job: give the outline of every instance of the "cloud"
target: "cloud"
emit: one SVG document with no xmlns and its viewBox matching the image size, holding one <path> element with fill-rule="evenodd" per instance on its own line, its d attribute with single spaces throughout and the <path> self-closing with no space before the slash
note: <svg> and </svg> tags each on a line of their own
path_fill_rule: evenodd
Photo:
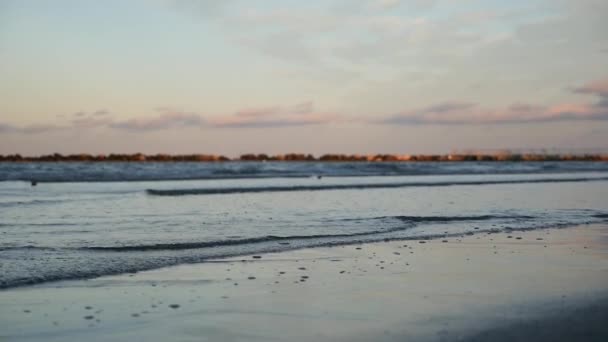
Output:
<svg viewBox="0 0 608 342">
<path fill-rule="evenodd" d="M 301 103 L 296 105 L 291 108 L 292 113 L 295 114 L 307 114 L 312 113 L 314 109 L 314 105 L 312 101 L 308 101 L 308 102 Z"/>
<path fill-rule="evenodd" d="M 587 83 L 579 87 L 573 89 L 574 93 L 587 94 L 596 95 L 602 97 L 608 97 L 608 77 L 607 79 L 603 79 Z"/>
<path fill-rule="evenodd" d="M 608 120 L 608 79 L 600 79 L 572 89 L 572 93 L 591 95 L 599 99 L 595 102 L 578 104 L 566 103 L 549 106 L 542 106 L 523 103 L 516 103 L 504 108 L 494 109 L 480 108 L 476 104 L 464 102 L 446 102 L 414 110 L 407 110 L 376 122 L 387 124 L 410 125 L 437 124 L 446 125 L 482 124 L 540 123 L 545 122 L 570 121 L 599 121 Z"/>
<path fill-rule="evenodd" d="M 566 121 L 589 121 L 608 120 L 608 108 L 601 108 L 595 105 L 583 104 L 564 104 L 546 107 L 527 104 L 514 104 L 506 108 L 495 109 L 475 108 L 458 108 L 440 112 L 424 109 L 402 112 L 377 122 L 384 124 L 413 125 L 455 125 L 478 124 L 504 124 L 527 123 L 536 123 Z"/>
<path fill-rule="evenodd" d="M 253 117 L 260 117 L 271 116 L 279 113 L 280 109 L 279 107 L 266 107 L 264 108 L 249 108 L 240 110 L 235 113 L 235 116 L 240 117 L 250 118 Z"/>
<path fill-rule="evenodd" d="M 110 118 L 103 118 L 99 119 L 91 117 L 86 117 L 88 118 L 83 118 L 75 119 L 71 121 L 72 125 L 72 127 L 77 128 L 85 128 L 102 127 L 107 126 L 113 123 L 113 120 Z"/>
<path fill-rule="evenodd" d="M 34 124 L 23 126 L 17 126 L 10 124 L 0 123 L 0 133 L 9 133 L 16 134 L 14 133 L 29 134 L 35 134 L 61 130 L 68 127 L 46 124 Z"/>
<path fill-rule="evenodd" d="M 239 111 L 232 115 L 216 117 L 209 120 L 209 124 L 214 127 L 251 128 L 276 127 L 297 126 L 327 124 L 333 122 L 338 122 L 342 121 L 342 117 L 335 113 L 331 113 L 315 112 L 313 102 L 309 101 L 286 107 L 275 106 L 271 107 L 252 108 Z"/>
<path fill-rule="evenodd" d="M 312 101 L 307 101 L 288 106 L 277 106 L 251 107 L 238 110 L 232 114 L 206 117 L 194 112 L 188 112 L 165 107 L 157 108 L 158 115 L 150 117 L 141 117 L 118 121 L 108 116 L 109 112 L 101 109 L 93 112 L 76 112 L 68 125 L 61 126 L 50 124 L 35 124 L 21 127 L 6 123 L 0 123 L 0 133 L 9 133 L 36 134 L 60 130 L 102 128 L 144 132 L 172 129 L 195 128 L 257 128 L 320 125 L 334 123 L 345 123 L 357 121 L 367 123 L 398 125 L 458 125 L 536 123 L 575 121 L 608 121 L 608 77 L 590 82 L 570 89 L 572 93 L 592 96 L 595 100 L 588 103 L 563 103 L 550 106 L 543 106 L 526 103 L 515 103 L 503 108 L 485 108 L 476 103 L 464 101 L 444 101 L 421 108 L 405 110 L 390 116 L 379 119 L 364 118 L 360 117 L 347 119 L 338 113 L 317 111 Z"/>
<path fill-rule="evenodd" d="M 472 108 L 477 105 L 473 103 L 463 102 L 443 102 L 445 103 L 436 104 L 421 110 L 421 113 L 427 114 L 432 113 L 437 114 L 451 112 L 461 110 L 467 110 Z"/>
<path fill-rule="evenodd" d="M 271 107 L 251 108 L 244 109 L 237 111 L 234 115 L 238 117 L 264 117 L 280 115 L 303 115 L 307 114 L 312 113 L 314 108 L 314 104 L 310 101 L 297 104 L 293 106 L 287 107 L 283 107 L 275 106 Z"/>
<path fill-rule="evenodd" d="M 205 120 L 198 114 L 178 111 L 165 111 L 155 117 L 136 118 L 128 120 L 109 123 L 108 127 L 133 131 L 148 131 L 161 130 L 173 128 L 178 128 L 199 127 L 204 124 Z"/>
<path fill-rule="evenodd" d="M 432 123 L 453 124 L 461 124 L 466 122 L 462 114 L 469 115 L 473 112 L 472 109 L 477 106 L 476 104 L 467 102 L 443 102 L 426 107 L 414 110 L 403 111 L 386 119 L 380 120 L 380 122 L 390 124 L 428 124 Z"/>
<path fill-rule="evenodd" d="M 96 116 L 103 116 L 111 114 L 109 112 L 109 111 L 102 109 L 100 110 L 98 110 L 92 113 L 91 115 Z"/>
<path fill-rule="evenodd" d="M 545 108 L 541 106 L 540 106 L 521 103 L 517 103 L 513 104 L 508 107 L 509 111 L 522 113 L 525 112 L 537 112 L 541 111 Z"/>
<path fill-rule="evenodd" d="M 36 134 L 43 133 L 60 130 L 64 129 L 67 127 L 45 124 L 31 124 L 33 125 L 28 125 L 17 129 L 17 131 L 22 133 L 29 134 Z"/>
<path fill-rule="evenodd" d="M 73 114 L 74 117 L 96 116 L 103 116 L 108 115 L 111 113 L 110 112 L 104 109 L 99 109 L 95 111 L 90 113 L 85 111 L 79 111 Z M 64 115 L 58 115 L 58 117 L 64 117 Z"/>
<path fill-rule="evenodd" d="M 593 105 L 596 110 L 601 111 L 608 111 L 608 78 L 606 78 L 587 83 L 581 86 L 573 89 L 573 92 L 581 94 L 593 95 L 599 98 L 597 102 Z"/>
<path fill-rule="evenodd" d="M 254 108 L 245 108 L 228 115 L 221 115 L 208 118 L 194 112 L 188 112 L 165 107 L 156 108 L 157 116 L 140 117 L 118 121 L 108 116 L 107 111 L 99 110 L 91 113 L 79 112 L 84 114 L 75 116 L 68 124 L 62 126 L 43 124 L 32 125 L 20 127 L 5 123 L 0 123 L 0 133 L 11 133 L 34 134 L 57 130 L 76 130 L 102 128 L 139 132 L 156 131 L 174 129 L 211 127 L 209 128 L 224 128 L 281 127 L 325 124 L 333 122 L 345 122 L 340 115 L 334 113 L 316 112 L 313 101 L 306 101 L 290 106 L 270 106 Z"/>
<path fill-rule="evenodd" d="M 8 124 L 0 123 L 0 133 L 12 133 L 18 131 L 18 128 L 12 125 Z"/>
<path fill-rule="evenodd" d="M 223 128 L 259 128 L 282 127 L 314 125 L 326 124 L 339 119 L 337 115 L 330 115 L 318 114 L 318 115 L 302 118 L 276 118 L 261 120 L 247 120 L 236 118 L 223 118 L 214 120 L 211 122 L 214 127 Z"/>
<path fill-rule="evenodd" d="M 176 128 L 201 127 L 222 128 L 252 128 L 298 126 L 324 124 L 343 120 L 338 114 L 333 113 L 315 112 L 313 101 L 308 101 L 289 106 L 270 106 L 246 108 L 238 110 L 232 114 L 206 117 L 196 113 L 179 111 L 168 108 L 156 108 L 161 113 L 156 117 L 138 118 L 116 122 L 102 119 L 96 120 L 89 118 L 78 121 L 74 120 L 72 124 L 84 127 L 102 126 L 106 125 L 111 128 L 135 131 L 149 131 Z"/>
</svg>

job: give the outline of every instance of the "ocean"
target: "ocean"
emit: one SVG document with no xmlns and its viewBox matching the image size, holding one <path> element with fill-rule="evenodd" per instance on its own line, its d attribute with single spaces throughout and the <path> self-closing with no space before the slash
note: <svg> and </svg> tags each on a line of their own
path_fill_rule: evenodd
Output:
<svg viewBox="0 0 608 342">
<path fill-rule="evenodd" d="M 31 163 L 0 163 L 0 288 L 134 272 L 231 256 L 248 255 L 319 246 L 335 246 L 387 240 L 453 239 L 465 235 L 563 227 L 586 224 L 608 222 L 608 162 L 521 162 L 367 163 L 279 162 L 171 163 Z"/>
</svg>

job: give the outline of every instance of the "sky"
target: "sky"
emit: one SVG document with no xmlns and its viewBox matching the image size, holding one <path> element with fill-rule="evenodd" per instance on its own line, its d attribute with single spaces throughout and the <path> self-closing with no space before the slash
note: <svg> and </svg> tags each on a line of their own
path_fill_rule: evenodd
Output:
<svg viewBox="0 0 608 342">
<path fill-rule="evenodd" d="M 455 151 L 509 149 L 556 149 L 562 151 L 608 151 L 608 1 L 602 0 L 151 0 L 0 0 L 0 154 L 37 155 L 51 153 L 210 153 L 234 156 L 244 153 L 447 153 Z"/>
</svg>

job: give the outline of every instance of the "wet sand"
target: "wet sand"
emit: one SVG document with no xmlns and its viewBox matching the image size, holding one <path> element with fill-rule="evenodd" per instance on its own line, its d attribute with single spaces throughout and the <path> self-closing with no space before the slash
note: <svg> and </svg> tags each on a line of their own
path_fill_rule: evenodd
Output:
<svg viewBox="0 0 608 342">
<path fill-rule="evenodd" d="M 606 340 L 608 329 L 605 325 L 608 309 L 608 225 L 591 225 L 571 228 L 490 234 L 482 233 L 464 237 L 424 241 L 396 241 L 339 247 L 306 249 L 282 253 L 242 257 L 126 275 L 105 277 L 84 281 L 69 281 L 0 291 L 0 341 L 131 341 L 136 339 L 150 341 L 407 341 L 566 340 Z"/>
</svg>

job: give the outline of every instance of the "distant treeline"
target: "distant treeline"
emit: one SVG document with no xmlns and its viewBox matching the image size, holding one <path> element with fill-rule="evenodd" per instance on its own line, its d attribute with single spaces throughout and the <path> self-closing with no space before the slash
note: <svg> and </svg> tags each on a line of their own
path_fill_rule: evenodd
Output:
<svg viewBox="0 0 608 342">
<path fill-rule="evenodd" d="M 130 154 L 114 154 L 104 155 L 76 154 L 64 155 L 56 153 L 52 154 L 33 157 L 16 154 L 10 155 L 0 155 L 0 162 L 218 162 L 241 161 L 286 161 L 309 162 L 323 161 L 331 162 L 442 162 L 479 161 L 608 161 L 608 154 L 527 154 L 507 153 L 485 154 L 409 155 L 384 154 L 368 155 L 326 154 L 316 157 L 311 154 L 299 154 L 295 153 L 275 155 L 259 154 L 244 154 L 237 158 L 230 158 L 221 155 L 191 154 L 180 155 L 158 154 L 147 155 L 142 153 Z"/>
</svg>

